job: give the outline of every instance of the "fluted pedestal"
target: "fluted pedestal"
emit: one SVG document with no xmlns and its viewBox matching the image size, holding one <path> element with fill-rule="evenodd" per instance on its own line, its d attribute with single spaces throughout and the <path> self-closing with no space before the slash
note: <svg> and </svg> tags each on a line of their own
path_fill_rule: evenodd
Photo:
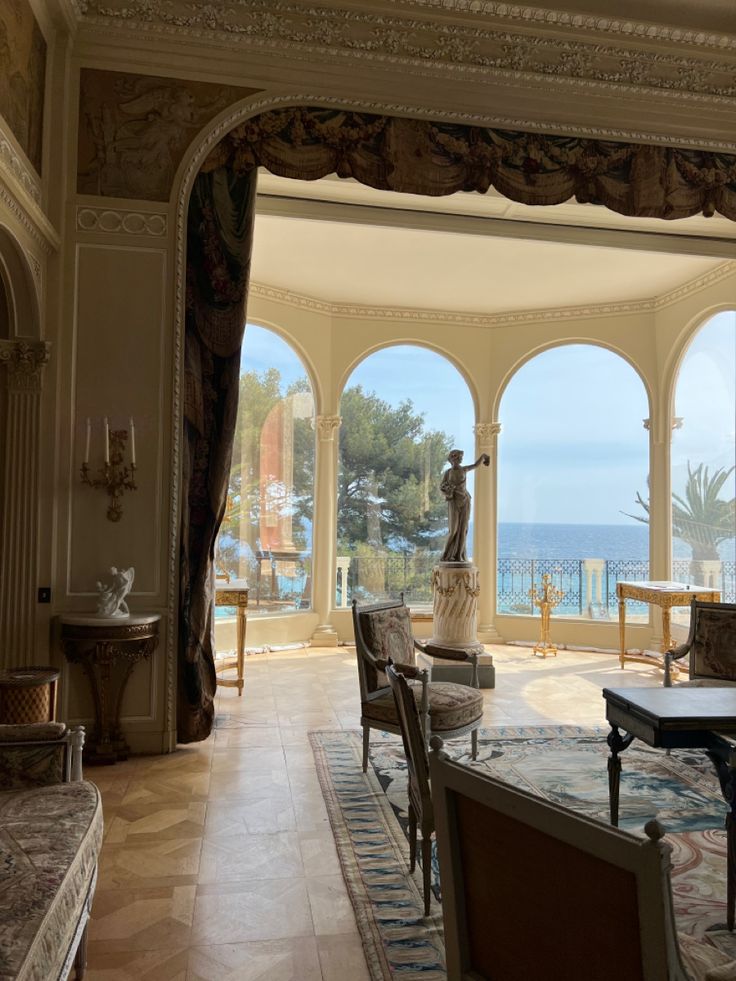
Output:
<svg viewBox="0 0 736 981">
<path fill-rule="evenodd" d="M 433 571 L 433 634 L 427 644 L 479 654 L 479 678 L 482 689 L 494 687 L 495 675 L 491 655 L 485 652 L 483 644 L 477 639 L 477 607 L 479 592 L 479 570 L 470 563 L 442 562 Z M 420 654 L 418 660 L 431 667 L 432 680 L 470 683 L 471 670 L 469 665 Z"/>
</svg>

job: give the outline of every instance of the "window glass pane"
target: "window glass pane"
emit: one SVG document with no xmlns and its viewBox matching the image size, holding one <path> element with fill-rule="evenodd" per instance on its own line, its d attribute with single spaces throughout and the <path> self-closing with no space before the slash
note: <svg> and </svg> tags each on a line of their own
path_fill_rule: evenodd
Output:
<svg viewBox="0 0 736 981">
<path fill-rule="evenodd" d="M 720 590 L 722 601 L 735 602 L 736 528 L 734 501 L 736 494 L 736 313 L 729 311 L 718 314 L 705 323 L 692 340 L 680 366 L 675 393 L 675 415 L 671 455 L 673 580 Z M 689 621 L 689 612 L 679 611 L 681 619 Z"/>
<path fill-rule="evenodd" d="M 384 349 L 366 358 L 353 372 L 341 398 L 340 460 L 338 498 L 338 569 L 348 569 L 345 589 L 342 574 L 338 573 L 337 605 L 344 606 L 355 597 L 362 602 L 398 596 L 402 591 L 411 607 L 431 607 L 431 572 L 442 551 L 447 530 L 447 504 L 439 488 L 449 449 L 456 447 L 465 451 L 465 462 L 472 462 L 474 447 L 474 407 L 468 387 L 458 370 L 443 357 L 418 346 L 400 345 Z M 472 492 L 472 471 L 468 476 L 468 489 Z M 472 526 L 467 537 L 472 549 Z"/>
<path fill-rule="evenodd" d="M 498 613 L 528 615 L 539 612 L 529 594 L 533 586 L 539 590 L 544 572 L 550 574 L 552 584 L 565 592 L 554 615 L 608 619 L 617 618 L 616 581 L 648 579 L 648 531 L 646 511 L 634 502 L 638 491 L 647 499 L 648 435 L 642 422 L 649 414 L 644 386 L 634 369 L 618 355 L 594 345 L 568 345 L 543 352 L 519 369 L 503 394 L 499 416 L 502 428 L 498 443 L 498 556 L 497 605 Z M 627 615 L 647 615 L 641 604 L 627 604 Z"/>
<path fill-rule="evenodd" d="M 313 393 L 302 362 L 290 346 L 272 331 L 249 324 L 246 328 L 241 361 L 240 395 L 226 516 L 220 531 L 216 558 L 218 573 L 249 581 L 249 617 L 307 609 L 311 606 L 311 564 L 315 438 Z"/>
</svg>

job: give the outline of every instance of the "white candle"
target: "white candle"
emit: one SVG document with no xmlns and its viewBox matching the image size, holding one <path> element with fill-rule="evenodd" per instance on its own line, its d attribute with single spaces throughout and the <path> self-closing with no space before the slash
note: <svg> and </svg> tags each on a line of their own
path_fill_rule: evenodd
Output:
<svg viewBox="0 0 736 981">
<path fill-rule="evenodd" d="M 130 435 L 131 465 L 135 465 L 136 461 L 135 437 L 135 433 L 133 417 L 130 417 L 129 421 Z"/>
<path fill-rule="evenodd" d="M 109 464 L 109 434 L 108 417 L 104 417 L 104 428 L 105 450 L 105 464 Z"/>
<path fill-rule="evenodd" d="M 89 417 L 87 417 L 86 422 L 86 443 L 85 448 L 84 463 L 89 464 L 90 443 L 91 435 L 91 421 Z"/>
</svg>

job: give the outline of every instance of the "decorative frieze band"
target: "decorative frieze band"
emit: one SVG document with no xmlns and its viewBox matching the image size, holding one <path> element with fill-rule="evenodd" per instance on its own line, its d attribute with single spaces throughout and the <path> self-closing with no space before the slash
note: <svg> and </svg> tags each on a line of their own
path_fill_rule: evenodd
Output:
<svg viewBox="0 0 736 981">
<path fill-rule="evenodd" d="M 80 205 L 77 209 L 77 230 L 88 232 L 121 233 L 138 236 L 163 237 L 167 234 L 168 223 L 166 214 L 150 212 L 119 210 L 107 208 L 98 208 Z"/>
<path fill-rule="evenodd" d="M 330 442 L 334 440 L 335 435 L 341 424 L 341 417 L 337 415 L 324 415 L 322 416 L 317 416 L 317 427 L 320 441 L 325 442 Z"/>
<path fill-rule="evenodd" d="M 0 130 L 0 168 L 11 174 L 29 196 L 38 203 L 41 198 L 41 185 L 40 178 L 28 165 L 18 152 L 9 138 Z"/>
<path fill-rule="evenodd" d="M 20 391 L 40 391 L 42 367 L 48 362 L 50 354 L 50 343 L 41 341 L 26 341 L 0 340 L 0 364 L 6 367 L 8 373 L 9 389 Z"/>
</svg>

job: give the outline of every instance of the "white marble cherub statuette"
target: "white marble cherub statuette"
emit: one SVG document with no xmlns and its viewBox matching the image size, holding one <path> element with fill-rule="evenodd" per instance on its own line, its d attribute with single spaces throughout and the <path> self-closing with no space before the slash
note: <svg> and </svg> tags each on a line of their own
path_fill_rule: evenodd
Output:
<svg viewBox="0 0 736 981">
<path fill-rule="evenodd" d="M 133 567 L 119 571 L 115 566 L 110 568 L 111 580 L 109 586 L 98 581 L 96 587 L 98 594 L 96 613 L 98 617 L 117 618 L 129 616 L 130 612 L 125 599 L 132 587 L 135 571 Z"/>
</svg>

